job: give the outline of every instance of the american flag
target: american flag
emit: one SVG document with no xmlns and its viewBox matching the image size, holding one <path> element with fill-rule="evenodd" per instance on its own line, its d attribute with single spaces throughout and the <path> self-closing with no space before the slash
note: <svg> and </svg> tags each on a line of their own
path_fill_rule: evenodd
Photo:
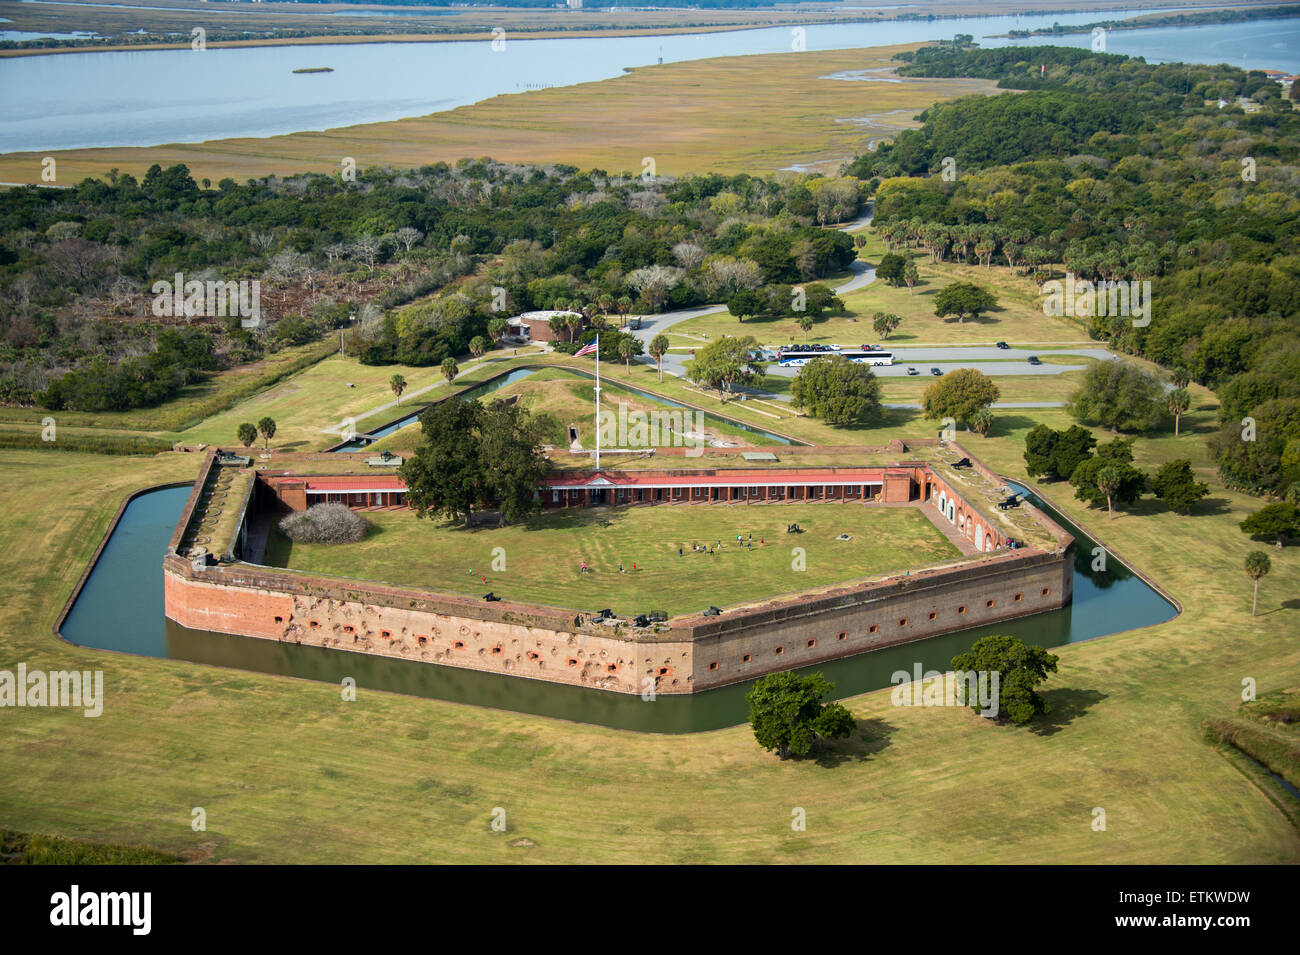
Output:
<svg viewBox="0 0 1300 955">
<path fill-rule="evenodd" d="M 599 335 L 594 340 L 582 348 L 575 353 L 575 357 L 579 357 L 596 352 L 598 351 L 599 343 Z"/>
</svg>

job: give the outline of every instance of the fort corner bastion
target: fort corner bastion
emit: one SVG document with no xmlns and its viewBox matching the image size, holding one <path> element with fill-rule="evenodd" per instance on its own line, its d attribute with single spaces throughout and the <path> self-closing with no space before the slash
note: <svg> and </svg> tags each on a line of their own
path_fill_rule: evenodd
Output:
<svg viewBox="0 0 1300 955">
<path fill-rule="evenodd" d="M 689 694 L 790 669 L 1060 608 L 1072 598 L 1074 538 L 1028 502 L 1000 510 L 1005 483 L 959 445 L 932 440 L 870 448 L 782 448 L 780 463 L 757 465 L 732 452 L 680 464 L 670 451 L 654 456 L 655 468 L 638 467 L 645 460 L 608 469 L 556 469 L 537 490 L 542 507 L 779 507 L 787 503 L 917 508 L 961 550 L 960 558 L 722 608 L 721 614 L 693 613 L 659 621 L 598 616 L 592 609 L 485 600 L 482 595 L 413 588 L 255 564 L 244 559 L 258 550 L 250 538 L 259 519 L 329 500 L 364 510 L 407 508 L 403 485 L 390 459 L 364 453 L 207 452 L 163 560 L 165 616 L 188 628 L 510 675 L 623 693 Z"/>
</svg>

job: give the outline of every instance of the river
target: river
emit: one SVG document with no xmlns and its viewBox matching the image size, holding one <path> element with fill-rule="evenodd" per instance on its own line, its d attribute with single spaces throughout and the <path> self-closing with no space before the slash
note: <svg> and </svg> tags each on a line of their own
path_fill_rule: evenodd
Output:
<svg viewBox="0 0 1300 955">
<path fill-rule="evenodd" d="M 166 51 L 91 52 L 0 59 L 0 153 L 106 146 L 146 146 L 237 137 L 261 137 L 427 115 L 509 93 L 602 80 L 620 75 L 625 68 L 726 56 L 789 52 L 801 43 L 807 54 L 950 38 L 959 33 L 971 33 L 984 45 L 1055 43 L 1087 47 L 1088 35 L 1013 41 L 988 37 L 1011 30 L 1096 21 L 1102 14 L 1084 13 L 894 21 L 804 27 L 802 36 L 789 27 L 655 36 L 524 40 L 506 35 L 502 50 L 494 50 L 492 40 L 427 43 L 361 43 Z M 1300 72 L 1300 19 L 1111 33 L 1109 52 L 1197 62 L 1225 62 Z M 330 66 L 332 73 L 292 74 L 292 69 Z M 1134 11 L 1105 14 L 1119 20 Z"/>
</svg>

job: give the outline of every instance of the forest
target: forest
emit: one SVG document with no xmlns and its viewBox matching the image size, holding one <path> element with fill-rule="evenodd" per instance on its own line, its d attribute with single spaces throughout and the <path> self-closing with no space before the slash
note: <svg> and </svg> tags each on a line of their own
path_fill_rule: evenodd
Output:
<svg viewBox="0 0 1300 955">
<path fill-rule="evenodd" d="M 822 225 L 855 217 L 866 194 L 856 180 L 788 174 L 766 178 L 708 175 L 679 180 L 468 160 L 408 170 L 370 169 L 350 177 L 313 174 L 249 181 L 196 182 L 184 166 L 150 168 L 141 181 L 115 170 L 70 189 L 12 188 L 0 196 L 0 402 L 93 411 L 157 404 L 198 376 L 346 327 L 363 362 L 432 365 L 464 352 L 474 338 L 490 334 L 491 319 L 534 308 L 655 311 L 721 301 L 738 290 L 808 281 L 843 271 L 856 256 L 850 237 Z M 260 282 L 260 324 L 246 316 L 200 314 L 160 317 L 154 308 L 155 282 Z"/>
<path fill-rule="evenodd" d="M 979 76 L 1023 94 L 968 98 L 936 105 L 922 114 L 923 126 L 850 162 L 843 173 L 877 182 L 876 227 L 891 247 L 922 249 L 936 261 L 955 259 L 983 266 L 995 261 L 1044 280 L 1065 272 L 1093 283 L 1152 280 L 1152 314 L 1147 325 L 1114 315 L 1088 317 L 1090 335 L 1125 353 L 1142 356 L 1217 391 L 1223 430 L 1211 442 L 1225 484 L 1254 492 L 1281 491 L 1300 480 L 1300 114 L 1263 73 L 1220 66 L 1161 65 L 1070 48 L 971 50 L 928 48 L 901 56 L 900 74 L 930 76 Z"/>
</svg>

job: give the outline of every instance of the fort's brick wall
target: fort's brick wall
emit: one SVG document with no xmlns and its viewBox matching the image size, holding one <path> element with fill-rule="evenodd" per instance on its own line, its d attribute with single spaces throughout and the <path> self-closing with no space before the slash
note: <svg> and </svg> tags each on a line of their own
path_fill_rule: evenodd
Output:
<svg viewBox="0 0 1300 955">
<path fill-rule="evenodd" d="M 655 629 L 615 629 L 563 611 L 366 586 L 265 568 L 211 567 L 195 572 L 186 561 L 170 556 L 165 563 L 166 615 L 188 627 L 493 672 L 626 693 L 641 693 L 650 685 L 664 695 L 696 692 L 783 670 L 1061 607 L 1071 598 L 1072 557 L 1064 554 L 1010 554 L 881 582 L 866 583 L 735 610 L 715 618 L 687 617 Z"/>
<path fill-rule="evenodd" d="M 836 587 L 734 608 L 717 617 L 692 616 L 645 628 L 607 626 L 575 611 L 424 591 L 231 562 L 197 568 L 176 552 L 214 460 L 215 448 L 207 455 L 164 562 L 165 613 L 185 627 L 492 672 L 626 693 L 643 693 L 650 685 L 664 695 L 697 692 L 785 670 L 1059 608 L 1072 599 L 1073 539 L 1039 511 L 1029 509 L 1056 540 L 1056 548 L 1007 550 L 890 579 Z M 918 499 L 940 505 L 970 541 L 1003 546 L 1006 530 L 924 462 L 904 462 L 884 469 L 882 498 L 896 504 Z M 306 506 L 302 480 L 282 470 L 261 475 L 272 503 Z M 981 474 L 995 482 L 997 477 L 976 464 Z"/>
</svg>

